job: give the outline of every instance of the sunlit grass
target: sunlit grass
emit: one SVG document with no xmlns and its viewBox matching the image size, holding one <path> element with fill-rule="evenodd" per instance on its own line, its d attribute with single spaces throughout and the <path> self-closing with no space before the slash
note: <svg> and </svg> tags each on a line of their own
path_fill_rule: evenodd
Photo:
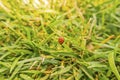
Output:
<svg viewBox="0 0 120 80">
<path fill-rule="evenodd" d="M 0 0 L 0 79 L 3 80 L 115 80 L 119 80 L 120 72 L 120 25 L 120 4 L 119 0 L 99 0 L 101 1 L 95 0 L 55 0 L 15 0 Z M 64 43 L 60 45 L 58 40 L 61 35 L 64 39 Z"/>
</svg>

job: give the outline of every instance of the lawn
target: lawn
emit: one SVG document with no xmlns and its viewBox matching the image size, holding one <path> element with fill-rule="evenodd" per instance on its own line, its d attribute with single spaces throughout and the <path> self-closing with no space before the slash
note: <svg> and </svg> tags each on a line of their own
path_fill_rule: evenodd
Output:
<svg viewBox="0 0 120 80">
<path fill-rule="evenodd" d="M 0 80 L 120 80 L 120 0 L 63 0 L 0 0 Z"/>
</svg>

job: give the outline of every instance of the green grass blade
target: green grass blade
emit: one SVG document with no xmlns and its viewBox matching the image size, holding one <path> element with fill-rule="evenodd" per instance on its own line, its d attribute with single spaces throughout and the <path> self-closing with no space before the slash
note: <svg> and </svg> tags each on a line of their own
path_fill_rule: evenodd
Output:
<svg viewBox="0 0 120 80">
<path fill-rule="evenodd" d="M 19 71 L 23 65 L 22 63 L 20 64 L 16 67 L 9 80 L 13 80 L 13 78 L 17 75 L 15 74 L 19 73 Z"/>
<path fill-rule="evenodd" d="M 16 58 L 13 63 L 10 69 L 10 74 L 16 66 L 18 61 L 19 60 L 21 56 L 17 58 Z"/>
<path fill-rule="evenodd" d="M 52 76 L 56 75 L 60 75 L 65 73 L 69 71 L 71 70 L 69 69 L 71 69 L 73 65 L 69 66 L 68 66 L 64 68 L 60 68 L 62 69 L 51 74 Z"/>
<path fill-rule="evenodd" d="M 35 80 L 33 79 L 29 76 L 24 74 L 20 74 L 20 77 L 24 79 L 25 80 Z"/>
<path fill-rule="evenodd" d="M 83 72 L 91 79 L 89 80 L 93 80 L 95 79 L 91 76 L 92 75 L 88 73 L 86 69 L 81 66 L 82 67 L 80 67 Z"/>
<path fill-rule="evenodd" d="M 115 55 L 114 57 L 114 53 L 110 53 L 108 56 L 108 59 L 110 67 L 113 72 L 117 78 L 119 80 L 120 80 L 120 75 L 116 67 L 114 59 Z"/>
</svg>

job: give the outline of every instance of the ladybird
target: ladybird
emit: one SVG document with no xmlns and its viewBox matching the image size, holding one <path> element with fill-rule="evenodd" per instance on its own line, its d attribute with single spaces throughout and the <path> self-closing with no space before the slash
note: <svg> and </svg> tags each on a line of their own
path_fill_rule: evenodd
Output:
<svg viewBox="0 0 120 80">
<path fill-rule="evenodd" d="M 64 42 L 64 37 L 59 37 L 58 40 L 59 44 L 61 44 L 61 46 Z"/>
</svg>

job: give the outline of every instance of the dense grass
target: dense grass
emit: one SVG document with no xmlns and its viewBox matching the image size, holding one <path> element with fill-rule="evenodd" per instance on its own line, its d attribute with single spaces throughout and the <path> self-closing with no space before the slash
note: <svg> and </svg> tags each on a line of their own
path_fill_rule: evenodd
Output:
<svg viewBox="0 0 120 80">
<path fill-rule="evenodd" d="M 31 0 L 30 2 L 26 3 L 21 0 L 0 0 L 0 80 L 120 80 L 120 0 L 62 0 L 49 0 L 48 4 L 41 0 L 40 3 L 42 4 L 38 4 Z M 58 38 L 62 36 L 65 40 L 63 44 L 59 44 Z M 30 0 L 25 0 L 28 1 Z"/>
</svg>

